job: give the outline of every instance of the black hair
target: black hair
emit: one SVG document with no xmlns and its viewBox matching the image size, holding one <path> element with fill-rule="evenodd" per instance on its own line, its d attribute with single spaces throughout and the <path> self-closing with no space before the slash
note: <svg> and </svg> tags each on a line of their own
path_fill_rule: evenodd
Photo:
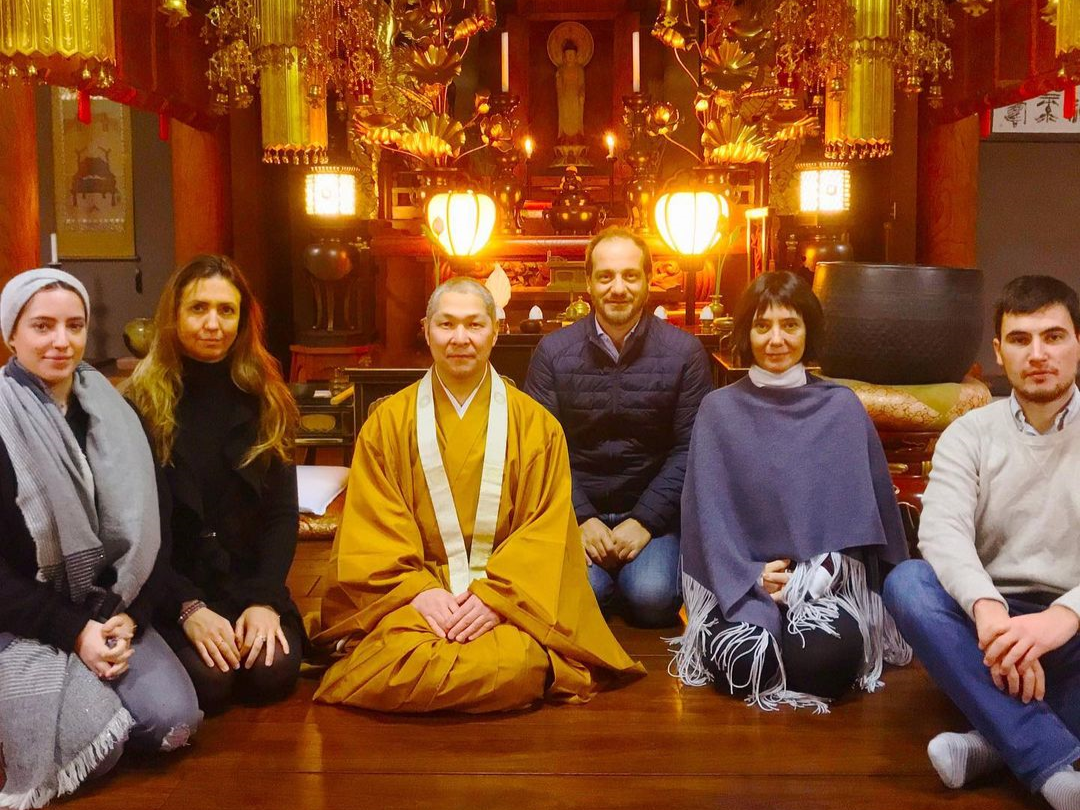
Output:
<svg viewBox="0 0 1080 810">
<path fill-rule="evenodd" d="M 806 341 L 803 359 L 815 359 L 820 345 L 824 319 L 821 304 L 808 283 L 800 277 L 788 271 L 775 271 L 761 274 L 746 288 L 735 307 L 734 315 L 733 340 L 737 359 L 746 364 L 753 362 L 753 357 L 750 335 L 755 319 L 773 305 L 792 309 L 802 317 L 806 328 Z"/>
<path fill-rule="evenodd" d="M 995 335 L 1000 339 L 1003 319 L 1006 313 L 1029 314 L 1055 304 L 1062 304 L 1068 311 L 1076 333 L 1080 335 L 1080 300 L 1076 291 L 1066 283 L 1056 278 L 1044 275 L 1024 275 L 1011 280 L 1003 289 L 996 302 L 994 316 Z"/>
</svg>

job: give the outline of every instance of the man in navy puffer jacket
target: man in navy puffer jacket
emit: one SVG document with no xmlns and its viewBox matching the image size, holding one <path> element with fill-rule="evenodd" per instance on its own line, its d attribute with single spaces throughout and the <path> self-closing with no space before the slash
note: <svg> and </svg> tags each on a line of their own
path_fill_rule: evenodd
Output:
<svg viewBox="0 0 1080 810">
<path fill-rule="evenodd" d="M 567 436 L 573 479 L 573 502 L 589 564 L 589 579 L 601 607 L 609 609 L 616 595 L 621 595 L 631 623 L 660 628 L 674 623 L 679 605 L 679 507 L 692 428 L 700 402 L 712 388 L 707 357 L 699 339 L 645 312 L 652 258 L 647 244 L 629 229 L 609 228 L 595 236 L 586 250 L 585 268 L 594 314 L 541 340 L 532 358 L 524 390 L 555 414 Z"/>
</svg>

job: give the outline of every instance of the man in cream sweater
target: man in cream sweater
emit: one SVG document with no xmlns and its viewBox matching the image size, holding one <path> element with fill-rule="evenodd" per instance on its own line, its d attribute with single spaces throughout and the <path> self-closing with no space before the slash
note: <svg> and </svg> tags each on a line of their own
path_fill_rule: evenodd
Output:
<svg viewBox="0 0 1080 810">
<path fill-rule="evenodd" d="M 996 307 L 994 349 L 1014 392 L 1010 397 L 966 414 L 948 427 L 937 443 L 920 525 L 919 548 L 924 559 L 904 562 L 886 579 L 886 607 L 936 683 L 949 695 L 975 729 L 965 734 L 941 733 L 928 744 L 930 760 L 946 785 L 955 788 L 1004 765 L 1057 810 L 1080 810 L 1080 773 L 1073 768 L 1080 755 L 1080 396 L 1076 383 L 1080 351 L 1080 305 L 1076 291 L 1061 281 L 1045 276 L 1022 276 L 1006 285 Z"/>
</svg>

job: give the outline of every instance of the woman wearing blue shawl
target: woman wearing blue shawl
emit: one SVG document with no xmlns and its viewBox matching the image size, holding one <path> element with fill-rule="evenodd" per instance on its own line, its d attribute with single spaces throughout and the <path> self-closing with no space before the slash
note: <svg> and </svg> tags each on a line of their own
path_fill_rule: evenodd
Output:
<svg viewBox="0 0 1080 810">
<path fill-rule="evenodd" d="M 685 634 L 674 642 L 673 672 L 687 685 L 713 684 L 718 691 L 744 697 L 748 703 L 770 711 L 784 704 L 827 712 L 828 703 L 854 685 L 870 692 L 880 687 L 883 663 L 906 664 L 912 656 L 878 597 L 886 569 L 908 557 L 904 532 L 881 444 L 865 409 L 850 389 L 808 374 L 802 362 L 818 345 L 822 321 L 822 307 L 807 284 L 792 273 L 765 273 L 751 284 L 737 306 L 734 333 L 736 352 L 753 362 L 748 377 L 705 397 L 693 433 L 682 500 L 683 587 L 688 616 Z"/>
</svg>

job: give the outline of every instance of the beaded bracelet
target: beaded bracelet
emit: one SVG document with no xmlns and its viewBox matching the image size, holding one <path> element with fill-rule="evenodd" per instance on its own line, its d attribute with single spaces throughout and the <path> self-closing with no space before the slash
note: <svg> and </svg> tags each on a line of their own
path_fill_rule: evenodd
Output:
<svg viewBox="0 0 1080 810">
<path fill-rule="evenodd" d="M 206 603 L 200 600 L 196 600 L 187 604 L 182 611 L 178 620 L 178 624 L 182 625 L 193 615 L 198 611 L 207 607 Z"/>
</svg>

